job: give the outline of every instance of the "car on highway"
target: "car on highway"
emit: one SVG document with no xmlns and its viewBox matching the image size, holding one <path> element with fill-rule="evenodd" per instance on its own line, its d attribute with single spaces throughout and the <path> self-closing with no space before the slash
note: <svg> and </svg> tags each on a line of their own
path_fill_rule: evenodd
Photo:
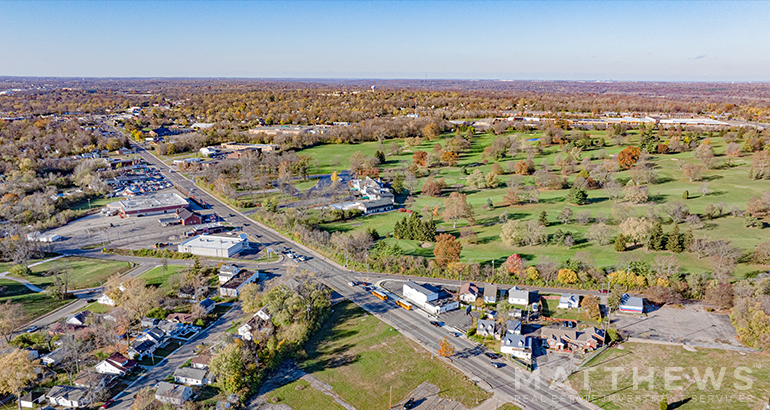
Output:
<svg viewBox="0 0 770 410">
<path fill-rule="evenodd" d="M 413 408 L 416 403 L 415 399 L 413 398 L 411 398 L 404 404 L 403 409 L 404 409 L 408 410 Z"/>
<path fill-rule="evenodd" d="M 103 409 L 105 409 L 111 406 L 114 402 L 114 400 L 110 399 L 106 401 L 105 401 L 103 405 L 100 407 Z"/>
<path fill-rule="evenodd" d="M 499 368 L 503 367 L 503 364 L 501 363 L 495 362 L 491 362 L 490 365 L 495 368 Z"/>
<path fill-rule="evenodd" d="M 436 327 L 441 327 L 441 323 L 440 323 L 437 321 L 430 321 L 430 325 L 431 324 Z"/>
<path fill-rule="evenodd" d="M 491 352 L 488 352 L 484 354 L 489 358 L 494 360 L 499 358 L 500 356 L 496 354 Z"/>
<path fill-rule="evenodd" d="M 354 281 L 350 281 L 349 283 L 348 281 L 348 286 L 353 287 L 357 286 L 358 284 L 358 282 Z"/>
<path fill-rule="evenodd" d="M 23 332 L 28 333 L 32 333 L 37 331 L 41 329 L 39 326 L 32 326 L 28 328 Z"/>
</svg>

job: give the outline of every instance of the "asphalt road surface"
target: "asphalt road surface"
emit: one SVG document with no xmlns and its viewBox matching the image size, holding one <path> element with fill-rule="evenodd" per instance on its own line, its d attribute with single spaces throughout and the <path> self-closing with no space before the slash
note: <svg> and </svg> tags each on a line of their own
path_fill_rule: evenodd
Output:
<svg viewBox="0 0 770 410">
<path fill-rule="evenodd" d="M 376 314 L 383 320 L 393 326 L 404 334 L 423 343 L 429 349 L 435 351 L 438 347 L 438 341 L 448 334 L 446 329 L 430 326 L 427 318 L 414 311 L 409 312 L 399 308 L 392 302 L 382 302 L 359 287 L 351 287 L 347 285 L 351 272 L 342 268 L 309 249 L 258 223 L 217 199 L 171 168 L 142 147 L 138 147 L 138 153 L 146 162 L 159 168 L 165 177 L 177 185 L 187 190 L 198 199 L 206 201 L 216 213 L 235 225 L 243 225 L 245 233 L 258 236 L 261 245 L 271 247 L 276 250 L 284 246 L 304 255 L 311 255 L 310 261 L 300 263 L 304 268 L 320 272 L 319 278 L 355 303 Z M 463 338 L 452 338 L 457 352 L 453 359 L 455 364 L 467 373 L 471 373 L 476 377 L 487 382 L 493 389 L 511 397 L 524 397 L 527 401 L 517 400 L 520 404 L 529 409 L 580 409 L 589 407 L 573 400 L 566 392 L 559 389 L 551 389 L 549 383 L 537 377 L 529 384 L 529 375 L 511 365 L 496 370 L 489 364 L 490 360 L 483 355 L 484 351 L 473 343 Z M 174 370 L 169 367 L 172 363 L 183 364 L 181 360 L 169 360 L 162 370 L 153 370 L 145 383 L 139 383 L 131 388 L 136 391 L 156 378 L 163 378 Z M 397 275 L 371 274 L 371 280 L 390 278 L 405 278 Z M 192 349 L 194 342 L 184 346 L 185 351 Z M 358 272 L 358 277 L 367 274 Z"/>
</svg>

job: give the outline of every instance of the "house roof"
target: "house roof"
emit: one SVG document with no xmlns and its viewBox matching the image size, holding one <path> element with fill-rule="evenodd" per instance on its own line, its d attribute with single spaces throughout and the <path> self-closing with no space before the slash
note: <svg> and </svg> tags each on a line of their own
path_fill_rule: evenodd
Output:
<svg viewBox="0 0 770 410">
<path fill-rule="evenodd" d="M 507 323 L 507 331 L 510 332 L 518 331 L 521 332 L 522 328 L 522 322 L 517 320 L 508 320 Z"/>
<path fill-rule="evenodd" d="M 206 308 L 208 307 L 216 304 L 217 303 L 212 300 L 213 299 L 207 298 L 198 303 L 200 306 Z"/>
<path fill-rule="evenodd" d="M 508 290 L 509 298 L 524 299 L 529 300 L 530 291 L 523 289 L 518 289 L 517 287 L 513 287 Z"/>
<path fill-rule="evenodd" d="M 548 327 L 541 330 L 541 338 L 546 339 L 552 338 L 558 340 L 564 339 L 571 340 L 577 340 L 577 335 L 576 331 L 567 329 L 563 329 L 553 328 Z"/>
<path fill-rule="evenodd" d="M 193 317 L 191 314 L 181 313 L 170 313 L 166 318 L 167 321 L 181 323 L 192 323 L 193 321 Z"/>
<path fill-rule="evenodd" d="M 189 387 L 170 383 L 166 382 L 159 382 L 158 388 L 156 392 L 156 396 L 166 397 L 170 398 L 181 399 L 184 397 L 184 391 L 187 390 L 193 391 Z"/>
<path fill-rule="evenodd" d="M 78 401 L 84 398 L 88 394 L 88 390 L 84 388 L 71 386 L 65 386 L 60 385 L 52 387 L 46 395 L 47 398 L 52 398 L 56 399 L 61 398 L 71 401 Z"/>
<path fill-rule="evenodd" d="M 479 294 L 479 290 L 478 286 L 472 283 L 463 283 L 459 289 L 459 293 L 460 295 L 465 294 L 470 294 L 474 295 L 474 296 Z"/>
<path fill-rule="evenodd" d="M 643 298 L 630 296 L 630 295 L 626 293 L 621 297 L 621 301 L 620 308 L 625 309 L 643 310 L 644 302 Z"/>
<path fill-rule="evenodd" d="M 99 373 L 88 372 L 80 373 L 74 381 L 74 384 L 79 387 L 92 388 L 96 387 L 106 379 L 110 377 Z"/>
<path fill-rule="evenodd" d="M 219 272 L 220 274 L 225 273 L 230 274 L 234 274 L 238 273 L 241 269 L 236 265 L 232 264 L 228 265 L 224 265 L 219 268 Z"/>
<path fill-rule="evenodd" d="M 501 346 L 503 346 L 521 349 L 531 349 L 531 337 L 525 336 L 524 335 L 508 334 L 502 338 L 501 342 Z"/>
<path fill-rule="evenodd" d="M 492 297 L 496 298 L 497 296 L 497 285 L 491 284 L 484 286 L 484 297 Z"/>
<path fill-rule="evenodd" d="M 155 344 L 155 343 L 150 340 L 146 340 L 144 341 L 138 345 L 132 346 L 132 350 L 139 353 L 146 352 L 150 350 Z"/>
<path fill-rule="evenodd" d="M 579 300 L 579 296 L 575 294 L 567 293 L 565 293 L 560 296 L 559 303 L 568 303 L 573 302 L 577 303 Z"/>
<path fill-rule="evenodd" d="M 208 366 L 210 362 L 212 357 L 211 354 L 202 354 L 204 355 L 195 356 L 195 357 L 191 359 L 191 363 L 195 364 Z"/>
<path fill-rule="evenodd" d="M 194 380 L 202 380 L 206 378 L 207 370 L 190 367 L 177 368 L 173 373 L 174 377 L 186 378 Z"/>
<path fill-rule="evenodd" d="M 477 330 L 483 330 L 488 332 L 490 331 L 494 331 L 495 327 L 495 322 L 494 320 L 490 320 L 480 319 L 477 324 Z"/>
</svg>

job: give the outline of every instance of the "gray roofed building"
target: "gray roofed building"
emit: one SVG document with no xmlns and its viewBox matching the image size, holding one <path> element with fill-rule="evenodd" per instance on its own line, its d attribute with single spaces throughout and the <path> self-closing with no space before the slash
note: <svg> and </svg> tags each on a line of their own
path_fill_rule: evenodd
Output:
<svg viewBox="0 0 770 410">
<path fill-rule="evenodd" d="M 507 323 L 507 328 L 506 332 L 509 334 L 514 334 L 518 335 L 521 334 L 522 330 L 522 322 L 517 320 L 508 320 Z"/>
<path fill-rule="evenodd" d="M 476 334 L 482 337 L 488 337 L 496 335 L 496 324 L 494 320 L 490 320 L 480 319 L 479 321 L 478 319 Z"/>
<path fill-rule="evenodd" d="M 497 302 L 497 298 L 498 290 L 497 285 L 491 284 L 484 286 L 484 302 L 487 303 L 495 303 Z"/>
<path fill-rule="evenodd" d="M 190 387 L 164 382 L 159 382 L 155 396 L 158 401 L 169 404 L 180 406 L 187 401 L 193 396 L 193 391 Z"/>
<path fill-rule="evenodd" d="M 369 214 L 383 212 L 394 209 L 394 203 L 393 198 L 382 198 L 382 199 L 367 201 L 362 201 L 360 204 L 360 208 L 364 214 Z"/>
<path fill-rule="evenodd" d="M 208 370 L 191 367 L 184 367 L 182 368 L 178 368 L 173 374 L 175 382 L 187 385 L 198 386 L 206 385 L 210 383 L 208 374 Z"/>
<path fill-rule="evenodd" d="M 60 386 L 54 386 L 46 395 L 47 400 L 48 398 L 50 404 L 55 406 L 72 407 L 76 408 L 86 406 L 91 402 L 89 391 L 85 388 L 70 386 Z"/>
</svg>

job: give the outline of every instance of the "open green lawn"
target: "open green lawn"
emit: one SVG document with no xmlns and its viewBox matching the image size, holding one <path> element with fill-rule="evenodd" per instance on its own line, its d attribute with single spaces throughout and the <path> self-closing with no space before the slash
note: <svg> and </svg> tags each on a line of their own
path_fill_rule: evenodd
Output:
<svg viewBox="0 0 770 410">
<path fill-rule="evenodd" d="M 54 272 L 69 272 L 69 290 L 88 288 L 99 286 L 103 284 L 110 276 L 116 273 L 124 273 L 132 268 L 132 264 L 128 262 L 106 260 L 77 257 L 66 257 L 60 259 L 35 266 L 31 268 L 32 274 L 23 277 L 32 283 L 42 288 L 46 288 L 52 284 L 55 279 L 50 275 Z M 64 280 L 64 274 L 61 279 Z"/>
<path fill-rule="evenodd" d="M 658 404 L 662 397 L 666 397 L 669 404 L 676 403 L 677 407 L 670 407 L 684 410 L 699 409 L 757 409 L 767 402 L 767 392 L 770 387 L 770 358 L 756 353 L 747 354 L 722 350 L 697 348 L 697 352 L 691 352 L 680 347 L 641 343 L 624 343 L 622 349 L 612 348 L 591 361 L 586 368 L 591 370 L 574 373 L 568 381 L 583 397 L 590 398 L 593 403 L 605 409 L 659 409 Z M 640 379 L 653 372 L 652 387 L 648 381 L 640 381 L 634 387 L 633 374 L 635 368 Z M 620 368 L 615 387 L 612 382 L 612 368 Z M 667 387 L 664 373 L 668 367 L 671 376 L 681 378 L 677 380 L 670 378 Z M 703 382 L 709 368 L 715 376 L 708 382 Z M 721 383 L 715 386 L 712 381 L 721 378 Z M 588 387 L 584 382 L 588 376 Z"/>
<path fill-rule="evenodd" d="M 515 405 L 508 403 L 506 403 L 499 407 L 498 406 L 498 410 L 522 410 L 521 408 Z"/>
<path fill-rule="evenodd" d="M 332 398 L 310 386 L 307 381 L 300 379 L 276 389 L 265 395 L 268 403 L 274 403 L 274 399 L 277 398 L 276 404 L 286 404 L 294 410 L 344 409 L 332 399 Z"/>
<path fill-rule="evenodd" d="M 184 265 L 168 265 L 165 273 L 162 266 L 156 267 L 140 275 L 140 278 L 144 279 L 146 284 L 159 287 L 159 288 L 164 289 L 168 287 L 168 278 L 188 268 Z"/>
<path fill-rule="evenodd" d="M 100 314 L 105 314 L 110 312 L 113 308 L 112 306 L 106 305 L 101 304 L 97 302 L 94 302 L 89 304 L 82 309 L 82 311 L 86 311 L 87 310 L 93 313 Z"/>
<path fill-rule="evenodd" d="M 91 199 L 90 204 L 91 209 L 104 207 L 110 203 L 120 201 L 126 198 L 118 197 L 109 198 L 107 197 L 101 197 L 103 198 Z M 82 210 L 89 209 L 89 201 L 85 200 L 77 203 L 72 206 L 71 209 L 76 210 Z"/>
<path fill-rule="evenodd" d="M 35 293 L 20 283 L 6 279 L 0 279 L 0 286 L 3 290 L 0 294 L 0 303 L 4 303 L 8 301 L 21 304 L 27 321 L 40 316 L 59 308 L 73 300 L 61 300 L 50 297 L 44 293 Z"/>
<path fill-rule="evenodd" d="M 589 203 L 582 206 L 570 206 L 563 201 L 568 190 L 541 190 L 539 203 L 504 207 L 505 183 L 513 175 L 507 174 L 500 177 L 502 185 L 494 189 L 462 189 L 474 209 L 476 220 L 475 230 L 479 239 L 479 244 L 464 244 L 461 256 L 462 261 L 488 263 L 494 259 L 497 267 L 512 253 L 519 253 L 530 264 L 536 263 L 546 256 L 560 263 L 582 251 L 589 252 L 599 267 L 613 266 L 621 254 L 615 252 L 612 244 L 601 246 L 584 238 L 590 224 L 580 225 L 573 221 L 565 225 L 558 222 L 556 216 L 567 206 L 575 213 L 588 212 L 593 219 L 598 216 L 611 217 L 615 204 L 605 189 L 588 191 Z M 691 213 L 702 213 L 708 204 L 722 203 L 725 215 L 735 206 L 745 209 L 747 200 L 770 189 L 766 181 L 747 179 L 751 158 L 745 155 L 735 160 L 733 167 L 703 171 L 703 179 L 708 182 L 709 195 L 703 196 L 699 193 L 701 181 L 690 182 L 683 174 L 678 164 L 699 162 L 691 151 L 676 154 L 654 155 L 650 158 L 657 168 L 659 182 L 649 186 L 650 204 L 631 205 L 631 216 L 645 216 L 654 205 L 655 211 L 662 215 L 666 206 L 678 201 L 686 205 Z M 545 231 L 551 235 L 559 229 L 573 233 L 576 243 L 572 248 L 550 245 L 513 247 L 503 244 L 499 237 L 502 226 L 498 218 L 506 211 L 509 219 L 535 220 L 543 210 L 547 211 L 549 224 Z M 726 215 L 712 220 L 704 220 L 704 228 L 694 229 L 694 238 L 726 239 L 748 253 L 767 238 L 766 230 L 745 228 L 743 219 Z M 490 134 L 481 134 L 472 140 L 472 148 L 461 156 L 458 166 L 431 169 L 434 178 L 444 178 L 449 186 L 464 184 L 467 177 L 461 167 L 483 162 L 481 153 L 496 137 Z M 341 231 L 346 232 L 374 228 L 383 236 L 392 232 L 394 224 L 407 215 L 399 212 L 389 212 L 345 221 L 321 224 L 322 229 L 332 232 Z M 320 164 L 335 156 L 337 151 L 343 152 L 341 169 L 345 169 L 347 154 L 359 150 L 368 155 L 376 151 L 377 143 L 363 143 L 355 145 L 321 145 L 300 152 L 313 154 Z M 705 273 L 711 270 L 707 258 L 698 259 L 694 254 L 682 253 L 676 255 L 685 273 Z M 407 167 L 412 161 L 411 154 L 418 149 L 430 152 L 435 141 L 426 141 L 420 147 L 405 149 L 395 156 L 389 156 L 384 168 Z M 421 248 L 418 242 L 388 238 L 384 241 L 399 243 L 409 255 L 432 257 L 432 248 Z M 427 206 L 442 206 L 447 193 L 438 198 L 417 195 L 416 202 L 407 207 L 418 212 Z M 554 165 L 554 159 L 560 152 L 558 146 L 546 147 L 543 154 L 535 156 L 537 170 L 546 159 L 556 174 L 561 169 Z M 438 217 L 438 231 L 459 235 L 460 229 L 468 225 L 466 221 L 460 220 L 454 229 L 451 222 Z M 641 246 L 625 253 L 649 262 L 657 256 L 669 252 L 649 252 Z M 612 141 L 603 149 L 607 156 L 617 153 L 627 145 L 638 143 L 638 135 L 633 131 L 628 142 L 616 147 Z M 766 268 L 760 265 L 740 264 L 735 271 L 738 278 Z M 724 140 L 714 137 L 711 141 L 720 164 L 724 163 Z M 525 154 L 519 153 L 512 159 L 508 157 L 498 163 L 506 170 L 509 162 L 525 159 Z M 489 163 L 467 168 L 468 173 L 478 168 L 485 174 L 490 171 L 494 160 Z M 629 171 L 615 173 L 615 177 L 625 182 L 630 178 Z M 598 149 L 582 153 L 584 157 L 595 157 L 600 153 Z M 534 177 L 528 176 L 523 179 L 529 186 L 534 184 Z M 666 233 L 671 231 L 672 225 L 668 222 L 662 227 Z M 484 209 L 488 199 L 492 199 L 493 209 Z M 682 200 L 682 192 L 689 190 L 690 199 Z M 685 222 L 679 226 L 682 233 L 690 227 Z M 591 131 L 592 136 L 604 135 L 602 131 Z M 566 177 L 570 182 L 574 180 L 576 173 Z M 597 163 L 602 160 L 597 157 L 592 162 Z M 425 176 L 419 181 L 424 184 Z"/>
<path fill-rule="evenodd" d="M 333 313 L 320 330 L 313 335 L 306 348 L 307 359 L 299 364 L 307 372 L 330 384 L 344 400 L 360 410 L 387 408 L 390 387 L 393 391 L 393 401 L 400 400 L 425 380 L 438 386 L 441 390 L 440 396 L 456 400 L 469 407 L 473 406 L 491 396 L 462 375 L 395 331 L 375 317 L 347 301 L 336 305 Z"/>
<path fill-rule="evenodd" d="M 309 179 L 301 180 L 295 180 L 291 182 L 291 186 L 292 185 L 299 190 L 303 192 L 316 185 L 318 181 L 318 178 L 307 178 Z"/>
</svg>

